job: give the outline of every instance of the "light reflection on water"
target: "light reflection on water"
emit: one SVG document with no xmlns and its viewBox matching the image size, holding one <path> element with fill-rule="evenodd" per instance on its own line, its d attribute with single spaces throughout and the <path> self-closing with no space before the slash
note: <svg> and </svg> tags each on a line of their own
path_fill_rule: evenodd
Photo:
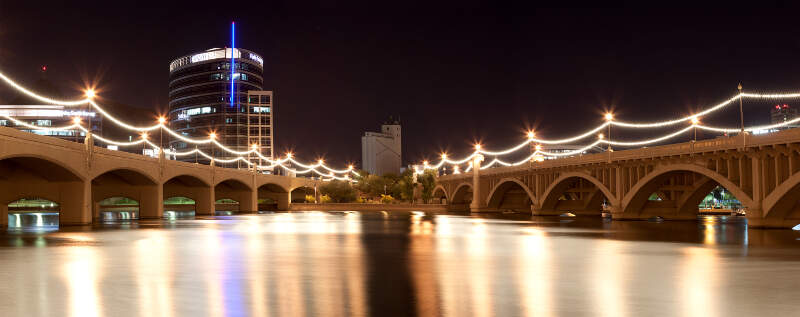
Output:
<svg viewBox="0 0 800 317">
<path fill-rule="evenodd" d="M 270 316 L 467 315 L 478 316 L 554 316 L 565 315 L 610 316 L 671 315 L 698 316 L 795 314 L 794 298 L 800 295 L 800 234 L 787 230 L 748 230 L 741 219 L 705 218 L 697 222 L 621 222 L 577 217 L 565 222 L 557 217 L 532 217 L 521 215 L 464 216 L 443 214 L 367 212 L 304 212 L 197 218 L 193 220 L 140 221 L 91 227 L 65 227 L 56 232 L 9 231 L 0 236 L 0 309 L 7 315 L 44 316 Z"/>
</svg>

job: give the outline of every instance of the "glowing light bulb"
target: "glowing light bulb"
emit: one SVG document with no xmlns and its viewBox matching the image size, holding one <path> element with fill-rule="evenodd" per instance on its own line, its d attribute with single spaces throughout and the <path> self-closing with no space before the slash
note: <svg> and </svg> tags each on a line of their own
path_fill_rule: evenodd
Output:
<svg viewBox="0 0 800 317">
<path fill-rule="evenodd" d="M 446 153 L 442 153 L 441 156 L 442 160 L 446 160 L 447 159 L 447 155 Z"/>
<path fill-rule="evenodd" d="M 292 154 L 293 153 L 289 152 L 286 154 L 287 158 L 292 158 Z"/>
<path fill-rule="evenodd" d="M 76 124 L 81 124 L 81 118 L 77 117 L 74 117 L 73 119 L 73 123 Z"/>
<path fill-rule="evenodd" d="M 158 118 L 158 123 L 160 124 L 164 124 L 166 122 L 166 118 L 162 116 Z"/>
<path fill-rule="evenodd" d="M 148 137 L 148 133 L 146 132 L 142 132 L 141 136 L 143 140 L 144 139 L 147 139 Z"/>
<path fill-rule="evenodd" d="M 258 148 L 258 144 L 252 144 L 252 146 L 251 146 L 254 150 Z"/>
<path fill-rule="evenodd" d="M 609 112 L 610 113 L 606 113 L 604 117 L 605 119 L 605 120 L 609 121 L 613 120 L 613 114 Z"/>
<path fill-rule="evenodd" d="M 535 147 L 536 152 L 537 151 L 540 151 L 542 148 L 543 147 L 539 144 L 538 143 Z"/>
<path fill-rule="evenodd" d="M 85 92 L 86 97 L 90 99 L 95 97 L 96 95 L 96 91 L 95 93 L 94 89 L 89 88 L 91 89 L 87 89 Z"/>
<path fill-rule="evenodd" d="M 475 148 L 477 151 L 481 150 L 481 146 L 480 144 L 476 144 L 475 147 Z"/>
<path fill-rule="evenodd" d="M 533 131 L 529 131 L 528 133 L 527 131 L 527 136 L 529 139 L 533 139 L 535 137 L 535 133 Z"/>
<path fill-rule="evenodd" d="M 425 166 L 429 166 L 427 165 L 429 164 L 428 161 L 423 161 L 423 165 Z"/>
<path fill-rule="evenodd" d="M 212 132 L 209 134 L 209 138 L 211 139 L 215 139 L 216 137 L 216 133 Z"/>
<path fill-rule="evenodd" d="M 353 165 L 349 165 L 348 168 L 348 170 L 353 170 L 354 169 Z"/>
<path fill-rule="evenodd" d="M 324 160 L 323 159 L 319 159 L 318 162 L 318 164 L 322 165 L 323 163 L 324 165 Z"/>
<path fill-rule="evenodd" d="M 692 117 L 691 119 L 691 123 L 694 125 L 696 125 L 700 123 L 700 122 L 699 118 L 695 117 Z"/>
<path fill-rule="evenodd" d="M 602 133 L 598 135 L 599 140 L 600 139 L 603 139 L 604 137 L 604 136 Z"/>
</svg>

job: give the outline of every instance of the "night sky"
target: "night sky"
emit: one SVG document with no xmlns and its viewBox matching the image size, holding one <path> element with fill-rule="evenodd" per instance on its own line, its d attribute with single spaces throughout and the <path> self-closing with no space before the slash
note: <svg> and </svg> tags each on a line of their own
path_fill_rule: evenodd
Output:
<svg viewBox="0 0 800 317">
<path fill-rule="evenodd" d="M 747 91 L 799 91 L 800 83 L 800 24 L 797 9 L 752 2 L 747 7 L 727 6 L 656 9 L 618 7 L 597 9 L 541 8 L 463 1 L 449 6 L 420 3 L 339 6 L 333 1 L 297 6 L 295 2 L 229 1 L 142 4 L 103 2 L 74 5 L 0 0 L 0 70 L 26 85 L 38 79 L 40 65 L 48 65 L 48 78 L 60 85 L 65 94 L 78 96 L 84 81 L 97 82 L 102 98 L 142 108 L 142 112 L 119 115 L 144 117 L 167 108 L 168 62 L 177 57 L 214 47 L 228 46 L 230 20 L 237 21 L 237 46 L 252 50 L 264 56 L 266 89 L 275 91 L 275 120 L 277 154 L 289 148 L 308 161 L 322 155 L 336 165 L 360 161 L 360 136 L 366 131 L 376 131 L 388 115 L 399 117 L 403 126 L 404 164 L 434 157 L 441 151 L 465 154 L 478 139 L 489 149 L 501 149 L 523 140 L 526 129 L 535 127 L 539 137 L 564 137 L 598 124 L 605 109 L 613 109 L 617 118 L 628 121 L 664 120 L 715 104 L 734 95 L 740 81 Z M 748 123 L 768 123 L 769 104 L 749 102 L 745 110 Z M 732 108 L 710 122 L 727 126 L 738 127 L 738 109 Z M 4 86 L 0 90 L 0 103 L 10 101 L 16 94 Z M 631 139 L 649 134 L 614 132 Z"/>
</svg>

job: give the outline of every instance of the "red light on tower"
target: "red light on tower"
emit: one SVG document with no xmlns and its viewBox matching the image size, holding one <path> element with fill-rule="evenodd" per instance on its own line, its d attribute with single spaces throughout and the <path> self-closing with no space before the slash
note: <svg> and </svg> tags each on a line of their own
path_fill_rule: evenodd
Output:
<svg viewBox="0 0 800 317">
<path fill-rule="evenodd" d="M 47 66 L 46 65 L 42 65 L 41 68 L 41 69 L 43 72 L 47 70 Z"/>
<path fill-rule="evenodd" d="M 780 105 L 776 105 L 775 107 L 776 109 L 780 109 Z"/>
</svg>

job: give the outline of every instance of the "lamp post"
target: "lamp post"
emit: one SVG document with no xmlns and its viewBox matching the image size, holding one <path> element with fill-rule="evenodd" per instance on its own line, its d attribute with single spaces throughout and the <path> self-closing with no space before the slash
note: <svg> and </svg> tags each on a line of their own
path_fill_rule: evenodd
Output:
<svg viewBox="0 0 800 317">
<path fill-rule="evenodd" d="M 74 117 L 73 119 L 73 123 L 78 126 L 75 130 L 74 134 L 75 140 L 75 142 L 79 142 L 78 139 L 79 132 L 81 129 L 80 130 L 81 123 L 81 119 L 78 117 Z"/>
<path fill-rule="evenodd" d="M 611 137 L 611 129 L 613 117 L 612 113 L 609 112 L 605 114 L 605 118 L 607 122 L 608 126 L 608 132 L 607 130 L 608 136 L 607 146 L 608 158 L 609 162 L 611 162 L 611 154 L 612 150 Z"/>
<path fill-rule="evenodd" d="M 209 137 L 211 140 L 211 152 L 210 165 L 213 166 L 215 165 L 214 161 L 215 151 L 215 146 L 214 148 L 215 142 L 216 134 L 215 132 L 211 132 L 209 135 Z"/>
<path fill-rule="evenodd" d="M 737 89 L 738 87 L 739 94 L 740 126 L 740 134 L 742 138 L 743 149 L 746 148 L 746 139 L 743 120 L 743 104 L 742 87 L 741 83 L 739 83 Z"/>
<path fill-rule="evenodd" d="M 163 133 L 164 123 L 166 122 L 166 118 L 162 116 L 158 118 L 159 128 L 159 139 L 160 137 L 159 143 L 160 151 L 163 151 Z"/>
</svg>

